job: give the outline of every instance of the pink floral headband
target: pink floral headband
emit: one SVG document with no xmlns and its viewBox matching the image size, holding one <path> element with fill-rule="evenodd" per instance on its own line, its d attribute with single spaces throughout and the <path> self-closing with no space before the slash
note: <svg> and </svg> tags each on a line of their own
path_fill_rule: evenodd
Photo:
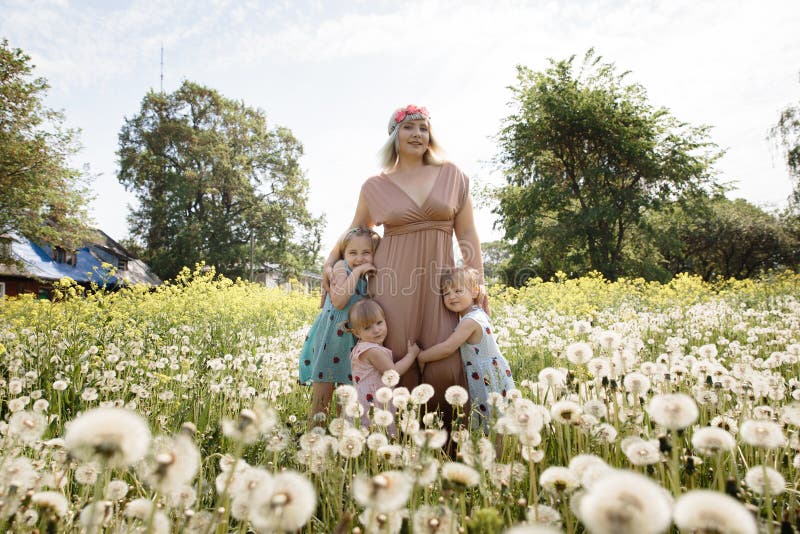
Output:
<svg viewBox="0 0 800 534">
<path fill-rule="evenodd" d="M 408 105 L 404 108 L 399 108 L 393 113 L 388 126 L 388 132 L 390 136 L 393 133 L 397 125 L 407 120 L 425 119 L 430 120 L 430 115 L 428 111 L 425 107 L 420 107 L 413 105 Z"/>
</svg>

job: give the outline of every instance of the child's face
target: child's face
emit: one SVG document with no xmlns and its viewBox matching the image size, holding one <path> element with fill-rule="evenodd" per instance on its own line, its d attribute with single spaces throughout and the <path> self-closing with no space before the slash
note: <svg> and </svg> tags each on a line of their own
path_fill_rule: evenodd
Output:
<svg viewBox="0 0 800 534">
<path fill-rule="evenodd" d="M 445 307 L 449 310 L 460 314 L 469 309 L 474 303 L 477 297 L 476 289 L 467 287 L 467 285 L 459 281 L 453 281 L 444 288 L 443 293 L 443 300 Z"/>
<path fill-rule="evenodd" d="M 372 247 L 372 239 L 365 234 L 360 236 L 354 236 L 346 245 L 344 253 L 344 259 L 351 269 L 363 264 L 368 263 L 372 263 L 372 258 L 373 254 Z"/>
<path fill-rule="evenodd" d="M 382 346 L 387 334 L 387 327 L 385 319 L 382 314 L 374 323 L 366 325 L 362 328 L 357 328 L 353 330 L 354 335 L 360 340 L 375 343 Z"/>
</svg>

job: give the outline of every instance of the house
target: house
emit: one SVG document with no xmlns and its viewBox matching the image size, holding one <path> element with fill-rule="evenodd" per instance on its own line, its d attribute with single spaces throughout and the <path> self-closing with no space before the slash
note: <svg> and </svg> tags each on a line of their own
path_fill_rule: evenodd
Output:
<svg viewBox="0 0 800 534">
<path fill-rule="evenodd" d="M 254 282 L 262 284 L 268 287 L 282 287 L 285 289 L 291 289 L 291 285 L 282 271 L 280 264 L 266 263 L 255 271 Z M 319 288 L 321 284 L 321 274 L 308 271 L 304 271 L 295 277 L 303 288 L 304 287 L 308 292 Z"/>
<path fill-rule="evenodd" d="M 122 246 L 100 230 L 94 230 L 94 238 L 82 248 L 72 251 L 43 244 L 38 244 L 22 236 L 11 234 L 0 235 L 0 296 L 14 296 L 24 293 L 33 293 L 42 298 L 49 298 L 53 283 L 67 276 L 87 288 L 92 282 L 110 288 L 141 283 L 151 285 L 158 285 L 162 282 L 149 268 L 146 264 L 136 258 Z M 103 267 L 104 263 L 112 266 L 116 271 L 114 277 Z"/>
</svg>

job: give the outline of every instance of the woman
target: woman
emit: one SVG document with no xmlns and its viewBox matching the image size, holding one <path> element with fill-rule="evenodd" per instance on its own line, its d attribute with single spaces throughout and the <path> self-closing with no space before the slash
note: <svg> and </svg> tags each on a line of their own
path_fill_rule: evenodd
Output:
<svg viewBox="0 0 800 534">
<path fill-rule="evenodd" d="M 388 127 L 389 138 L 381 151 L 383 172 L 366 180 L 362 187 L 351 227 L 384 225 L 383 238 L 373 258 L 376 271 L 373 288 L 375 299 L 385 311 L 388 333 L 385 343 L 397 360 L 405 355 L 408 340 L 415 341 L 424 349 L 446 340 L 458 323 L 457 316 L 445 308 L 439 292 L 439 275 L 443 270 L 454 266 L 452 236 L 455 231 L 465 264 L 477 270 L 483 279 L 483 266 L 479 239 L 475 228 L 468 178 L 453 164 L 439 160 L 440 148 L 432 134 L 428 111 L 423 107 L 410 105 L 393 112 Z M 449 427 L 451 411 L 444 399 L 445 390 L 452 385 L 466 386 L 466 380 L 458 351 L 443 359 L 428 364 L 421 375 L 417 364 L 403 374 L 399 385 L 412 389 L 422 381 L 433 385 L 435 393 L 428 406 L 430 410 L 441 410 Z M 332 264 L 339 259 L 336 248 L 326 261 L 325 274 L 326 282 Z"/>
</svg>

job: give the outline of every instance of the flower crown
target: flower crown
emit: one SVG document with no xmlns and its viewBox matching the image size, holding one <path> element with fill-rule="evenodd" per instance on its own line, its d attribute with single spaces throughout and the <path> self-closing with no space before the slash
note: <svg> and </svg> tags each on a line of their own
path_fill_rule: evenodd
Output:
<svg viewBox="0 0 800 534">
<path fill-rule="evenodd" d="M 397 109 L 393 114 L 388 125 L 388 133 L 391 135 L 398 124 L 402 123 L 406 120 L 421 119 L 429 119 L 430 115 L 428 111 L 425 107 L 420 107 L 413 105 L 407 105 L 406 107 Z"/>
</svg>

